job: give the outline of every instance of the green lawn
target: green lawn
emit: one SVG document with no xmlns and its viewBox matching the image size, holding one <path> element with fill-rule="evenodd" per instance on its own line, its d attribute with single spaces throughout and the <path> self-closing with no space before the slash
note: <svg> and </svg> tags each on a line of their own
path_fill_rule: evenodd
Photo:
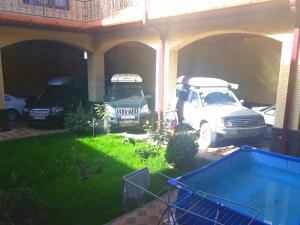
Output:
<svg viewBox="0 0 300 225">
<path fill-rule="evenodd" d="M 172 176 L 176 176 L 184 172 L 172 169 L 165 161 L 162 154 L 158 157 L 152 157 L 145 161 L 141 160 L 135 152 L 133 144 L 126 144 L 122 142 L 123 137 L 113 136 L 102 136 L 95 138 L 86 137 L 80 138 L 67 133 L 54 135 L 3 142 L 0 143 L 0 190 L 7 190 L 11 188 L 25 184 L 29 186 L 35 186 L 38 196 L 46 202 L 46 212 L 48 216 L 48 224 L 59 225 L 61 224 L 66 225 L 70 224 L 75 225 L 99 225 L 109 221 L 123 213 L 122 198 L 122 191 L 123 187 L 122 176 L 142 167 L 147 165 L 152 168 L 166 173 Z M 92 169 L 102 165 L 103 169 L 101 173 L 94 175 L 83 181 L 79 180 L 79 168 L 77 163 L 78 159 L 85 161 L 87 169 Z M 188 170 L 202 165 L 208 162 L 204 161 L 197 161 Z M 137 145 L 145 145 L 142 143 L 137 143 Z"/>
</svg>

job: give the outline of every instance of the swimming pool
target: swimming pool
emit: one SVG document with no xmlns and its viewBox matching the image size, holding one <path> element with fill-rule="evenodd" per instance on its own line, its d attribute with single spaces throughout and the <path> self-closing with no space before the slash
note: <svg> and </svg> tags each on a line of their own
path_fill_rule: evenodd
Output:
<svg viewBox="0 0 300 225">
<path fill-rule="evenodd" d="M 177 178 L 178 181 L 196 190 L 200 190 L 214 195 L 258 209 L 260 213 L 256 219 L 257 222 L 275 225 L 300 225 L 300 159 L 281 155 L 256 149 L 252 149 L 245 147 L 209 165 Z M 250 217 L 254 215 L 248 210 L 234 204 L 230 204 L 220 201 L 226 206 L 234 211 Z M 216 202 L 214 199 L 204 195 L 199 195 L 199 197 L 212 202 Z"/>
</svg>

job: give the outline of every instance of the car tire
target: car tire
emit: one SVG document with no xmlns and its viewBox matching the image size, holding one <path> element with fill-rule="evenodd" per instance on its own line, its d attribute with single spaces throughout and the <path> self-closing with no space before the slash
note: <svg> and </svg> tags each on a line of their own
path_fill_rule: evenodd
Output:
<svg viewBox="0 0 300 225">
<path fill-rule="evenodd" d="M 10 121 L 16 121 L 17 120 L 19 115 L 17 111 L 13 109 L 9 109 L 8 111 L 7 109 L 7 119 Z"/>
<path fill-rule="evenodd" d="M 214 147 L 216 144 L 217 140 L 217 136 L 215 132 L 213 132 L 209 124 L 210 123 L 204 122 L 200 127 L 199 133 L 199 137 L 198 142 L 200 149 L 205 149 L 209 147 Z"/>
</svg>

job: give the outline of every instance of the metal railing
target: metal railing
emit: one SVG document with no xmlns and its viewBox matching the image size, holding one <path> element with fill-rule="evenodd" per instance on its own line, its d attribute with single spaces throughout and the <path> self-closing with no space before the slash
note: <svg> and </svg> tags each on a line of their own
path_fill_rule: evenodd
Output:
<svg viewBox="0 0 300 225">
<path fill-rule="evenodd" d="M 125 183 L 123 199 L 127 199 L 154 200 L 164 205 L 162 209 L 163 212 L 157 225 L 166 224 L 190 225 L 199 224 L 226 225 L 238 225 L 266 224 L 263 222 L 259 222 L 257 219 L 261 212 L 257 209 L 247 205 L 195 189 L 172 178 L 148 167 L 144 167 L 123 177 Z"/>
<path fill-rule="evenodd" d="M 142 19 L 145 9 L 145 3 L 149 11 L 148 15 L 150 19 L 184 14 L 221 8 L 270 1 L 276 1 L 274 0 L 222 0 L 224 1 L 216 0 L 205 1 L 195 0 L 146 0 L 0 0 L 0 11 L 11 12 L 19 14 L 69 20 L 84 22 L 88 22 L 119 17 L 120 18 L 124 17 L 124 21 L 125 21 L 131 18 Z"/>
</svg>

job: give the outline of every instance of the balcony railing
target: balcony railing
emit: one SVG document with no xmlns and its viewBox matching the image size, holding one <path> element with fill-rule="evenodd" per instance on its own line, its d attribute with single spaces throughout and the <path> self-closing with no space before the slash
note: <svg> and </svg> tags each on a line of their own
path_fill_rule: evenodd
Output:
<svg viewBox="0 0 300 225">
<path fill-rule="evenodd" d="M 88 0 L 85 5 L 86 9 L 86 21 L 91 21 L 100 20 L 119 17 L 124 17 L 128 18 L 129 17 L 142 19 L 142 15 L 144 11 L 144 0 Z"/>
<path fill-rule="evenodd" d="M 39 16 L 43 17 L 77 21 L 83 22 L 87 22 L 106 19 L 115 17 L 126 16 L 131 13 L 138 13 L 141 15 L 143 4 L 143 0 L 69 0 L 66 7 L 57 7 L 63 4 L 52 5 L 46 0 L 36 0 L 31 2 L 27 2 L 23 0 L 0 0 L 0 11 L 33 16 Z"/>
<path fill-rule="evenodd" d="M 0 12 L 8 12 L 23 15 L 38 16 L 42 17 L 69 20 L 83 22 L 88 22 L 100 20 L 117 18 L 122 21 L 126 22 L 130 20 L 142 20 L 145 8 L 145 0 L 0 0 Z M 148 14 L 150 19 L 179 15 L 216 9 L 262 2 L 275 1 L 279 0 L 146 0 L 146 5 L 148 9 Z"/>
</svg>

